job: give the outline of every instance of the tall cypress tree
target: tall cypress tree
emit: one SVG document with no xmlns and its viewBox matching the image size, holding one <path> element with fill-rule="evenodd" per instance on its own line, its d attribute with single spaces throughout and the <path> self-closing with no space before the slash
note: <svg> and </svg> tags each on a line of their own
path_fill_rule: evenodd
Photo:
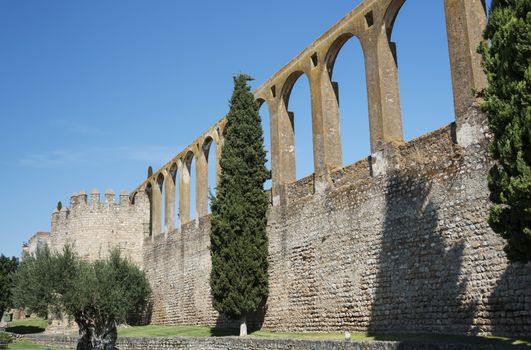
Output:
<svg viewBox="0 0 531 350">
<path fill-rule="evenodd" d="M 249 314 L 257 310 L 261 302 L 267 297 L 268 291 L 268 245 L 266 231 L 268 199 L 263 186 L 269 175 L 265 165 L 266 161 L 266 152 L 264 148 L 259 107 L 246 81 L 253 79 L 246 75 L 239 75 L 234 78 L 234 89 L 230 102 L 230 111 L 227 117 L 226 134 L 220 159 L 221 173 L 215 196 L 211 202 L 212 211 L 211 222 L 210 246 L 212 262 L 210 281 L 214 309 L 232 319 L 240 320 L 240 335 L 247 335 L 246 319 Z"/>
<path fill-rule="evenodd" d="M 485 100 L 481 107 L 488 115 L 490 129 L 494 136 L 490 151 L 497 164 L 490 170 L 489 179 L 490 198 L 493 203 L 490 209 L 489 222 L 494 231 L 502 235 L 507 241 L 506 251 L 510 260 L 523 262 L 531 260 L 531 122 L 531 0 L 492 0 L 489 22 L 483 37 L 488 41 L 481 45 L 479 50 L 482 55 L 484 69 L 488 79 L 488 87 L 481 93 Z"/>
</svg>

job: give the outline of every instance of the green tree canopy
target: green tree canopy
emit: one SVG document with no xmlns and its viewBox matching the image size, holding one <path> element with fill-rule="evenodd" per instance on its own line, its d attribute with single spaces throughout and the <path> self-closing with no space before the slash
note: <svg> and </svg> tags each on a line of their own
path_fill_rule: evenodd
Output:
<svg viewBox="0 0 531 350">
<path fill-rule="evenodd" d="M 488 86 L 481 94 L 484 99 L 481 109 L 488 114 L 489 126 L 494 136 L 490 151 L 496 162 L 489 174 L 490 197 L 493 204 L 490 209 L 489 223 L 493 230 L 502 235 L 508 242 L 506 249 L 509 259 L 523 262 L 531 260 L 531 122 L 531 0 L 492 0 L 490 16 L 484 35 L 487 42 L 482 44 L 479 49 L 483 59 L 483 65 L 488 81 Z"/>
<path fill-rule="evenodd" d="M 15 306 L 25 307 L 42 317 L 67 315 L 74 318 L 80 329 L 80 337 L 77 348 L 79 350 L 93 349 L 104 350 L 114 350 L 117 336 L 116 324 L 125 321 L 132 314 L 141 312 L 150 293 L 150 288 L 145 274 L 129 261 L 121 256 L 119 250 L 113 250 L 107 259 L 89 262 L 80 259 L 68 244 L 61 253 L 51 253 L 47 246 L 37 251 L 35 255 L 25 257 L 14 277 L 13 297 Z"/>
<path fill-rule="evenodd" d="M 252 78 L 245 75 L 240 75 L 234 78 L 234 89 L 230 102 L 230 111 L 227 117 L 226 133 L 220 160 L 221 172 L 216 194 L 211 203 L 212 210 L 210 239 L 211 247 L 212 268 L 210 282 L 214 309 L 232 319 L 241 319 L 240 335 L 247 334 L 246 318 L 249 313 L 256 311 L 268 295 L 268 265 L 267 261 L 268 247 L 266 232 L 268 200 L 263 188 L 264 182 L 269 178 L 269 173 L 265 166 L 266 157 L 258 105 L 246 82 Z"/>
<path fill-rule="evenodd" d="M 14 257 L 7 257 L 2 254 L 0 257 L 0 319 L 3 314 L 11 305 L 12 274 L 16 271 L 18 264 L 18 260 Z"/>
</svg>

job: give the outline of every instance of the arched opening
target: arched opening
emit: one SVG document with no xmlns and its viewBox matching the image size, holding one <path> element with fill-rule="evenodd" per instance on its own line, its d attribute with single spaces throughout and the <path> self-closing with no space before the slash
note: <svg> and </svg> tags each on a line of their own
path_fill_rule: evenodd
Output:
<svg viewBox="0 0 531 350">
<path fill-rule="evenodd" d="M 203 151 L 205 158 L 207 162 L 207 172 L 208 170 L 207 183 L 208 207 L 207 212 L 210 213 L 211 211 L 211 196 L 215 196 L 217 183 L 216 173 L 217 165 L 217 150 L 216 143 L 212 137 L 208 137 L 205 141 L 203 145 Z"/>
<path fill-rule="evenodd" d="M 264 147 L 266 151 L 266 160 L 267 158 L 266 166 L 269 171 L 271 171 L 271 148 L 270 125 L 270 118 L 269 109 L 267 105 L 262 99 L 256 102 L 258 102 L 260 106 L 259 110 L 259 114 L 260 114 L 263 133 Z M 264 189 L 269 189 L 272 187 L 272 183 L 271 178 L 264 183 Z"/>
<path fill-rule="evenodd" d="M 159 229 L 154 234 L 161 234 L 165 233 L 165 222 L 164 218 L 165 208 L 165 195 L 164 186 L 166 186 L 164 183 L 164 176 L 161 171 L 157 177 L 157 197 L 158 203 L 156 207 L 159 211 L 156 215 L 157 224 L 155 227 Z"/>
<path fill-rule="evenodd" d="M 188 175 L 189 197 L 189 220 L 191 221 L 197 218 L 196 203 L 196 156 L 191 152 L 189 152 L 186 158 L 186 163 L 185 161 L 186 168 Z"/>
<path fill-rule="evenodd" d="M 295 177 L 297 180 L 314 173 L 313 146 L 312 115 L 311 106 L 311 94 L 309 81 L 306 75 L 301 72 L 294 72 L 287 80 L 284 86 L 282 95 L 285 108 L 291 126 L 291 130 L 294 140 L 292 147 L 294 149 L 285 149 L 280 152 L 294 152 L 295 165 L 294 163 L 295 172 Z M 285 167 L 285 164 L 280 165 Z"/>
<path fill-rule="evenodd" d="M 182 168 L 178 165 L 174 163 L 170 171 L 175 184 L 175 196 L 174 201 L 175 199 L 174 221 L 176 229 L 180 229 L 181 224 L 180 211 L 180 202 L 181 176 Z"/>
<path fill-rule="evenodd" d="M 149 216 L 149 237 L 153 236 L 153 188 L 151 182 L 149 182 L 146 186 L 145 191 L 149 201 L 149 209 L 150 207 Z"/>
<path fill-rule="evenodd" d="M 171 215 L 171 218 L 167 218 L 167 221 L 172 223 L 172 228 L 173 230 L 180 227 L 179 225 L 178 216 L 179 205 L 178 202 L 178 186 L 179 181 L 178 174 L 178 168 L 176 163 L 174 163 L 169 167 L 168 173 L 167 182 L 171 182 L 171 185 L 165 193 L 169 196 L 166 199 L 166 203 L 171 206 L 172 206 L 171 210 L 166 210 L 166 215 Z"/>
<path fill-rule="evenodd" d="M 421 0 L 397 0 L 388 8 L 387 32 L 392 48 L 395 47 L 395 58 L 397 62 L 399 79 L 402 120 L 405 140 L 410 140 L 449 123 L 455 121 L 450 64 L 447 38 L 444 0 L 429 1 Z"/>
<path fill-rule="evenodd" d="M 135 205 L 136 195 L 137 197 L 137 192 L 133 192 L 130 196 L 130 201 L 131 205 Z"/>
<path fill-rule="evenodd" d="M 365 65 L 362 46 L 358 38 L 349 34 L 344 34 L 337 39 L 328 52 L 326 59 L 327 70 L 333 85 L 338 103 L 340 115 L 340 122 L 343 165 L 345 166 L 367 157 L 371 154 L 370 143 L 370 134 Z"/>
</svg>

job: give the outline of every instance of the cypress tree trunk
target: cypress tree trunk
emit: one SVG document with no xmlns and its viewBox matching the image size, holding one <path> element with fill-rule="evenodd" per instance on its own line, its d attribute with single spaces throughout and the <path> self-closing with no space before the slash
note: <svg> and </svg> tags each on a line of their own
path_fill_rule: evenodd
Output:
<svg viewBox="0 0 531 350">
<path fill-rule="evenodd" d="M 246 317 L 245 315 L 241 317 L 240 324 L 240 336 L 247 336 L 247 330 Z"/>
</svg>

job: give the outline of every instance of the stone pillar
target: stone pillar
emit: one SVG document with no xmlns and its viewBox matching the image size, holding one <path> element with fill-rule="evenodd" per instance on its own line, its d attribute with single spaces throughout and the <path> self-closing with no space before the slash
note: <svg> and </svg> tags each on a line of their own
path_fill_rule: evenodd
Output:
<svg viewBox="0 0 531 350">
<path fill-rule="evenodd" d="M 171 173 L 167 173 L 164 180 L 164 190 L 165 206 L 164 204 L 165 211 L 164 215 L 166 232 L 168 233 L 172 232 L 175 228 L 175 178 Z"/>
<path fill-rule="evenodd" d="M 401 116 L 397 65 L 394 55 L 394 43 L 390 43 L 387 36 L 386 30 L 377 30 L 375 27 L 372 32 L 360 38 L 363 47 L 366 73 L 367 90 L 369 111 L 369 119 L 371 146 L 371 152 L 374 153 L 382 149 L 384 145 L 393 142 L 403 142 L 402 120 Z"/>
<path fill-rule="evenodd" d="M 189 161 L 185 159 L 183 162 L 182 170 L 179 173 L 179 211 L 180 221 L 181 225 L 188 223 L 190 220 L 190 172 L 191 160 Z"/>
<path fill-rule="evenodd" d="M 485 7 L 482 0 L 445 0 L 444 4 L 445 8 L 446 23 L 447 35 L 451 69 L 455 113 L 458 130 L 463 122 L 466 112 L 475 101 L 473 90 L 480 90 L 486 86 L 487 82 L 481 66 L 481 56 L 476 52 L 479 45 L 483 39 L 482 34 L 487 22 Z"/>
<path fill-rule="evenodd" d="M 204 150 L 200 148 L 196 163 L 196 180 L 195 184 L 196 188 L 196 209 L 198 218 L 208 214 L 208 164 L 207 157 Z"/>
<path fill-rule="evenodd" d="M 154 236 L 160 234 L 162 229 L 161 225 L 162 205 L 162 193 L 161 188 L 163 184 L 163 181 L 159 181 L 157 180 L 152 187 L 151 212 L 151 218 L 152 222 L 151 229 L 151 234 Z"/>
<path fill-rule="evenodd" d="M 323 175 L 331 168 L 337 168 L 342 166 L 342 156 L 340 132 L 340 121 L 338 99 L 334 88 L 334 84 L 331 80 L 325 64 L 321 61 L 317 66 L 312 69 L 310 76 L 312 115 L 313 144 L 314 170 L 316 175 Z"/>
<path fill-rule="evenodd" d="M 278 96 L 267 101 L 270 114 L 270 122 L 272 181 L 273 205 L 277 205 L 282 202 L 285 184 L 295 181 L 296 177 L 295 158 L 293 120 L 293 114 L 288 112 L 283 99 Z"/>
</svg>

